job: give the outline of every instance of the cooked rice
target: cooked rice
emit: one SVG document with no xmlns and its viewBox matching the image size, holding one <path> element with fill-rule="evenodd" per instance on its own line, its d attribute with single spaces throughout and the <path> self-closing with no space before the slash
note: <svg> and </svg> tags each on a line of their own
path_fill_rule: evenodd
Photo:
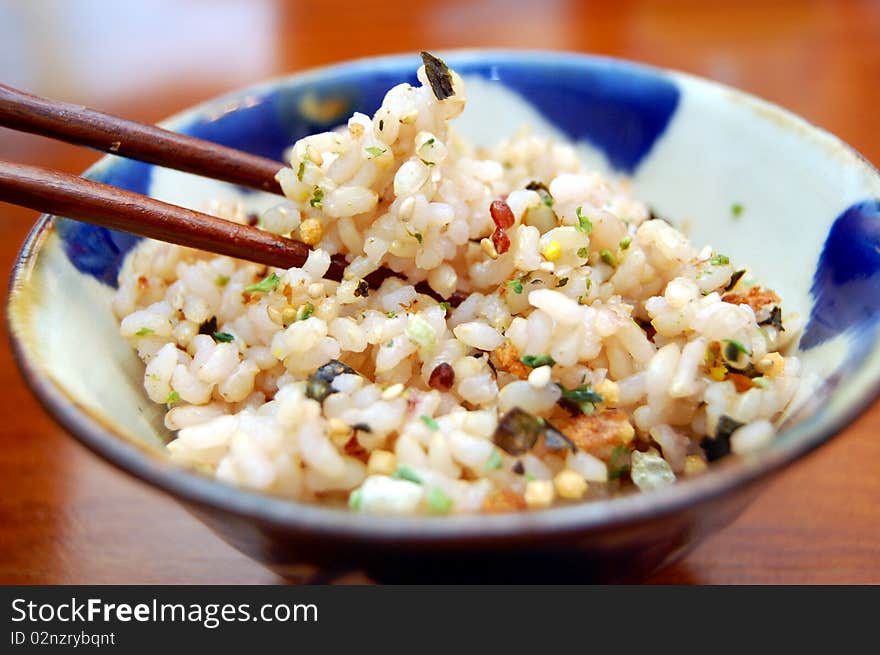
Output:
<svg viewBox="0 0 880 655">
<path fill-rule="evenodd" d="M 651 490 L 706 470 L 707 459 L 750 453 L 766 445 L 799 383 L 799 361 L 779 354 L 799 332 L 800 317 L 780 314 L 778 299 L 744 275 L 729 289 L 736 267 L 709 247 L 701 249 L 627 193 L 626 185 L 585 169 L 572 146 L 522 131 L 485 153 L 456 135 L 448 125 L 465 107 L 462 78 L 452 72 L 454 96 L 438 101 L 421 67 L 418 87 L 402 84 L 390 89 L 374 118 L 356 112 L 340 130 L 304 137 L 288 151 L 290 166 L 278 175 L 288 201 L 262 214 L 261 228 L 313 244 L 314 249 L 303 267 L 281 270 L 145 239 L 126 260 L 113 304 L 123 333 L 146 364 L 144 386 L 151 401 L 169 406 L 164 423 L 177 437 L 167 446 L 173 459 L 235 485 L 302 501 L 351 506 L 355 511 L 398 514 L 512 511 L 600 498 L 632 489 Z M 504 198 L 515 223 L 496 238 L 490 203 Z M 350 261 L 342 284 L 324 279 L 332 254 L 345 253 Z M 333 359 L 354 370 L 326 376 L 331 387 L 310 385 L 311 376 Z M 362 278 L 384 265 L 401 274 L 368 291 Z M 208 208 L 231 221 L 248 220 L 240 204 Z M 468 295 L 456 308 L 437 301 L 458 291 Z"/>
</svg>

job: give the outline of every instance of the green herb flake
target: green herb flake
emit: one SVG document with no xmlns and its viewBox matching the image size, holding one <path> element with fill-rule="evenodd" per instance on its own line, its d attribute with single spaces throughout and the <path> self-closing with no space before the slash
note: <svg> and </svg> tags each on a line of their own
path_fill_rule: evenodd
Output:
<svg viewBox="0 0 880 655">
<path fill-rule="evenodd" d="M 404 480 L 418 484 L 422 484 L 422 480 L 412 469 L 405 465 L 399 465 L 391 477 L 397 479 Z"/>
<path fill-rule="evenodd" d="M 609 266 L 613 267 L 617 267 L 617 261 L 614 255 L 607 249 L 602 249 L 599 254 L 602 261 Z"/>
<path fill-rule="evenodd" d="M 549 355 L 525 355 L 520 358 L 520 361 L 524 364 L 532 368 L 536 368 L 547 365 L 551 366 L 555 364 L 555 360 Z"/>
<path fill-rule="evenodd" d="M 420 158 L 420 160 L 424 165 L 429 166 L 434 166 L 435 164 L 435 162 L 433 162 Z"/>
<path fill-rule="evenodd" d="M 298 320 L 305 320 L 312 316 L 314 312 L 314 306 L 312 303 L 308 303 L 303 307 L 301 308 Z"/>
<path fill-rule="evenodd" d="M 503 464 L 503 459 L 500 451 L 496 449 L 497 450 L 493 450 L 484 467 L 488 470 L 496 470 L 500 468 Z"/>
<path fill-rule="evenodd" d="M 421 244 L 423 243 L 423 234 L 417 231 L 415 232 L 410 232 L 407 230 L 408 234 L 414 238 L 415 238 L 418 243 Z"/>
<path fill-rule="evenodd" d="M 352 491 L 349 497 L 348 505 L 350 509 L 357 511 L 361 508 L 363 500 L 363 494 L 362 489 L 359 488 Z"/>
<path fill-rule="evenodd" d="M 230 280 L 230 276 L 219 274 L 215 279 L 215 285 L 219 287 L 224 287 L 228 284 Z"/>
<path fill-rule="evenodd" d="M 431 487 L 426 493 L 425 499 L 431 512 L 439 514 L 447 514 L 451 509 L 454 501 L 441 489 L 437 487 Z"/>
<path fill-rule="evenodd" d="M 444 311 L 447 316 L 451 310 L 451 304 L 447 301 L 443 301 L 439 303 L 439 305 Z"/>
<path fill-rule="evenodd" d="M 608 476 L 609 480 L 617 480 L 630 470 L 630 466 L 628 459 L 630 455 L 630 451 L 626 446 L 618 445 L 612 451 L 608 464 Z"/>
<path fill-rule="evenodd" d="M 582 208 L 580 205 L 576 210 L 576 215 L 578 219 L 579 224 L 577 229 L 586 234 L 591 234 L 593 226 L 591 220 L 586 216 L 582 212 Z"/>
<path fill-rule="evenodd" d="M 372 158 L 378 157 L 385 153 L 387 149 L 376 146 L 365 147 L 366 152 L 373 156 Z"/>
<path fill-rule="evenodd" d="M 577 256 L 581 258 L 586 259 L 589 257 L 589 251 L 587 247 L 582 247 L 577 250 Z"/>
<path fill-rule="evenodd" d="M 743 206 L 739 203 L 734 203 L 731 207 L 731 213 L 734 218 L 740 217 L 743 211 Z"/>
<path fill-rule="evenodd" d="M 623 251 L 627 250 L 630 246 L 632 242 L 632 237 L 628 235 L 622 239 L 619 243 L 619 248 Z"/>
<path fill-rule="evenodd" d="M 543 182 L 533 180 L 526 185 L 524 189 L 535 191 L 539 196 L 542 203 L 546 206 L 553 208 L 554 200 L 547 187 Z"/>
<path fill-rule="evenodd" d="M 231 334 L 224 332 L 214 332 L 212 335 L 215 340 L 219 342 L 228 343 L 234 341 L 235 337 Z"/>
<path fill-rule="evenodd" d="M 450 70 L 444 62 L 426 51 L 420 53 L 425 68 L 425 72 L 433 92 L 436 98 L 441 101 L 454 95 L 454 90 Z"/>
<path fill-rule="evenodd" d="M 729 282 L 724 290 L 726 292 L 732 290 L 740 280 L 746 272 L 746 269 L 741 269 L 736 271 L 732 274 Z"/>
<path fill-rule="evenodd" d="M 521 294 L 523 291 L 523 286 L 521 280 L 512 280 L 507 283 L 507 286 L 517 294 Z"/>
<path fill-rule="evenodd" d="M 369 296 L 369 285 L 367 281 L 361 278 L 354 292 L 354 297 L 361 297 L 365 298 Z"/>
<path fill-rule="evenodd" d="M 556 281 L 557 282 L 556 287 L 559 288 L 564 287 L 568 283 L 569 279 L 568 277 L 564 277 Z"/>
<path fill-rule="evenodd" d="M 251 293 L 259 292 L 266 293 L 273 291 L 277 288 L 281 280 L 281 278 L 274 272 L 258 283 L 245 287 L 244 292 Z"/>
<path fill-rule="evenodd" d="M 562 389 L 561 401 L 563 405 L 580 410 L 581 413 L 588 415 L 592 414 L 596 405 L 603 402 L 603 397 L 592 389 L 589 384 L 585 384 L 573 389 L 567 389 L 561 385 L 557 385 Z"/>
<path fill-rule="evenodd" d="M 306 161 L 302 160 L 299 165 L 297 173 L 297 178 L 300 183 L 303 179 L 304 174 L 306 165 Z"/>
<path fill-rule="evenodd" d="M 396 317 L 397 315 L 397 313 L 393 311 L 390 311 L 386 313 L 386 317 L 390 319 L 392 319 Z"/>
<path fill-rule="evenodd" d="M 706 436 L 701 440 L 700 445 L 705 451 L 707 460 L 711 462 L 715 461 L 730 454 L 731 450 L 730 440 L 731 434 L 745 424 L 723 414 L 718 420 L 714 436 Z"/>
<path fill-rule="evenodd" d="M 136 331 L 135 336 L 141 337 L 149 335 L 154 333 L 154 329 L 146 327 L 143 327 Z"/>
<path fill-rule="evenodd" d="M 537 479 L 533 474 L 526 472 L 525 475 L 526 480 L 532 482 L 530 481 L 534 481 Z"/>
<path fill-rule="evenodd" d="M 718 266 L 728 265 L 730 263 L 730 259 L 726 255 L 718 254 L 710 259 L 710 263 L 713 265 Z"/>
<path fill-rule="evenodd" d="M 165 400 L 165 404 L 172 404 L 181 400 L 180 394 L 176 391 L 172 391 Z"/>
<path fill-rule="evenodd" d="M 433 431 L 439 430 L 439 425 L 435 419 L 427 415 L 422 415 L 420 418 L 423 423 L 430 429 Z"/>
<path fill-rule="evenodd" d="M 322 207 L 322 203 L 324 196 L 324 192 L 319 186 L 315 186 L 312 196 L 309 203 L 311 207 L 320 209 Z"/>
<path fill-rule="evenodd" d="M 774 306 L 771 310 L 770 316 L 765 320 L 760 322 L 759 325 L 770 325 L 779 331 L 785 331 L 782 321 L 782 309 L 778 306 Z"/>
</svg>

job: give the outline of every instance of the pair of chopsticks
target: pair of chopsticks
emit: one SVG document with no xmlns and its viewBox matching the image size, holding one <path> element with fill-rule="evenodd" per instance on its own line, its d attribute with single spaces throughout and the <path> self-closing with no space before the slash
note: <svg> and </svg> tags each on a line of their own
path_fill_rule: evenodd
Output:
<svg viewBox="0 0 880 655">
<path fill-rule="evenodd" d="M 147 237 L 277 267 L 286 268 L 304 265 L 310 248 L 304 243 L 134 193 L 65 173 L 0 160 L 0 200 L 32 209 Z M 217 144 L 106 114 L 81 106 L 41 98 L 0 84 L 0 126 L 89 147 L 120 156 L 281 195 L 281 188 L 274 176 L 285 164 Z M 341 254 L 332 258 L 328 278 L 340 281 L 347 262 Z M 392 273 L 384 268 L 367 278 L 373 286 Z"/>
</svg>

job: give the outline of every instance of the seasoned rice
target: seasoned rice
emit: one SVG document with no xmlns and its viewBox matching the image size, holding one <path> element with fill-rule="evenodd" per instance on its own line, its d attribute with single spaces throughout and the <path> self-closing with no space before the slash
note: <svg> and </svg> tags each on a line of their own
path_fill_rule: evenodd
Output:
<svg viewBox="0 0 880 655">
<path fill-rule="evenodd" d="M 125 260 L 114 302 L 122 333 L 145 363 L 144 387 L 152 402 L 168 405 L 165 424 L 177 436 L 167 445 L 173 459 L 231 484 L 301 501 L 343 506 L 367 513 L 434 514 L 515 511 L 597 499 L 633 490 L 649 491 L 706 471 L 708 462 L 766 447 L 799 385 L 799 361 L 781 354 L 798 334 L 802 319 L 782 310 L 779 298 L 710 247 L 700 248 L 629 195 L 626 185 L 585 168 L 572 146 L 522 131 L 484 152 L 455 134 L 449 123 L 465 109 L 463 80 L 451 71 L 452 95 L 440 101 L 422 66 L 417 88 L 404 83 L 391 89 L 373 118 L 357 112 L 338 130 L 302 138 L 288 152 L 290 166 L 278 174 L 287 201 L 260 216 L 261 228 L 309 243 L 314 249 L 302 268 L 277 269 L 145 239 Z M 342 283 L 325 279 L 331 256 L 340 252 L 350 260 Z M 247 222 L 243 205 L 232 203 L 207 208 L 226 219 Z M 371 289 L 363 278 L 383 267 L 400 274 Z"/>
</svg>

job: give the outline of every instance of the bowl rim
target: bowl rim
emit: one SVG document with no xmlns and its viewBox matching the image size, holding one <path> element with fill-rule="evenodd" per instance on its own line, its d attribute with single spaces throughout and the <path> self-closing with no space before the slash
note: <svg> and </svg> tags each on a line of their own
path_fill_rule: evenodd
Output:
<svg viewBox="0 0 880 655">
<path fill-rule="evenodd" d="M 54 227 L 54 217 L 44 214 L 37 219 L 20 250 L 10 275 L 6 319 L 12 353 L 25 381 L 49 415 L 81 443 L 117 467 L 181 501 L 225 512 L 272 526 L 323 537 L 362 542 L 401 542 L 413 545 L 437 544 L 467 546 L 532 541 L 549 536 L 601 531 L 665 517 L 747 487 L 819 447 L 864 412 L 880 394 L 880 366 L 870 368 L 870 382 L 838 412 L 821 422 L 818 412 L 779 434 L 790 438 L 761 454 L 717 465 L 711 474 L 678 481 L 675 485 L 650 493 L 631 493 L 603 500 L 517 513 L 458 515 L 441 517 L 360 515 L 343 509 L 305 503 L 235 487 L 171 462 L 107 428 L 42 372 L 37 359 L 30 356 L 26 342 L 15 333 L 16 301 L 46 234 Z M 454 65 L 481 63 L 485 59 L 515 63 L 545 62 L 576 63 L 679 79 L 729 93 L 731 97 L 776 115 L 787 123 L 807 127 L 807 134 L 861 161 L 870 174 L 880 179 L 880 173 L 864 156 L 836 136 L 777 105 L 715 81 L 679 71 L 611 57 L 568 51 L 488 48 L 445 50 L 439 53 Z M 396 71 L 412 65 L 416 52 L 355 59 L 280 76 L 217 96 L 177 113 L 160 123 L 168 128 L 247 95 L 335 74 L 377 71 L 377 67 Z M 87 176 L 110 166 L 115 158 L 103 156 L 83 173 Z M 871 348 L 872 355 L 880 351 L 880 341 Z"/>
</svg>

